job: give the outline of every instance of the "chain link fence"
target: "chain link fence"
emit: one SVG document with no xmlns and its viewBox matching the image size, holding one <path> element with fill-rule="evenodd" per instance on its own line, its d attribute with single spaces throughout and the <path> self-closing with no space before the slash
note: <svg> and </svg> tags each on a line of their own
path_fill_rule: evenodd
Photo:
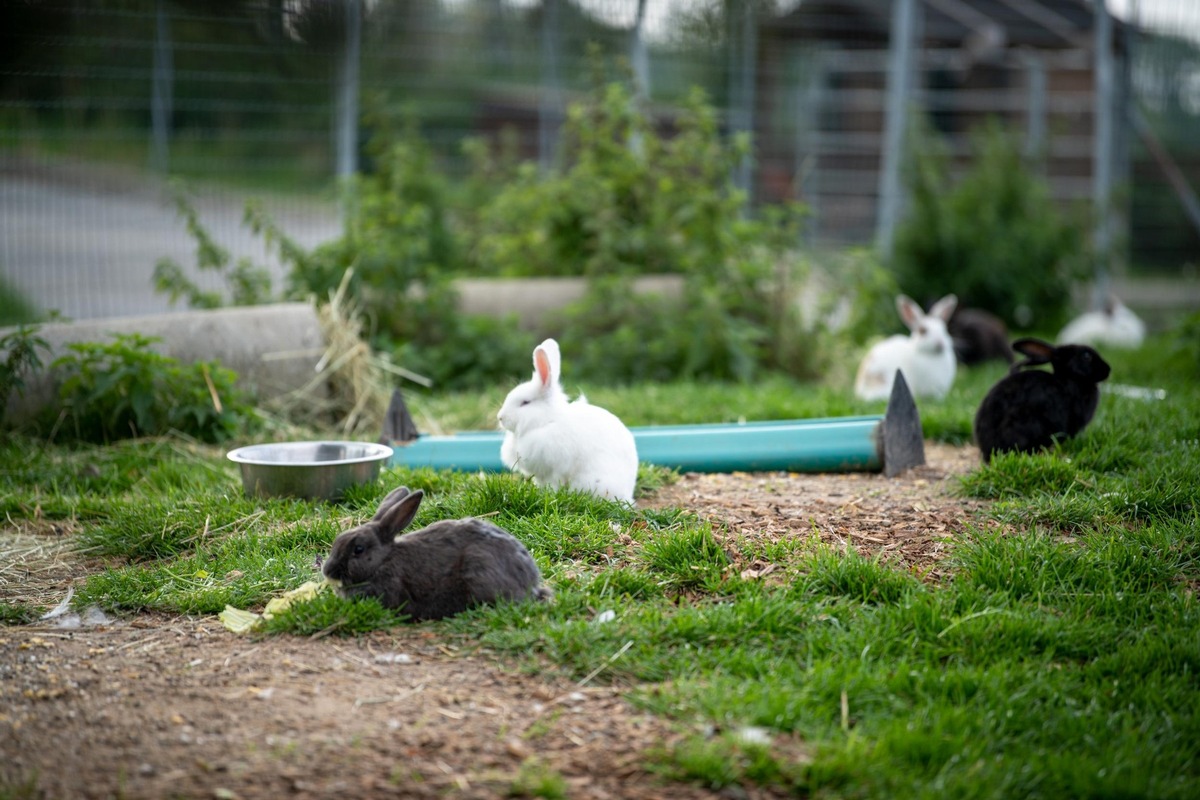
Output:
<svg viewBox="0 0 1200 800">
<path fill-rule="evenodd" d="M 966 167 L 971 129 L 996 118 L 1046 155 L 1046 179 L 1061 203 L 1112 204 L 1102 235 L 1127 257 L 1129 271 L 1185 275 L 1200 259 L 1200 215 L 1193 188 L 1200 186 L 1200 13 L 1192 0 L 1110 2 L 1111 20 L 1093 0 L 379 0 L 230 0 L 32 0 L 3 5 L 0 40 L 0 289 L 70 318 L 102 317 L 171 310 L 150 284 L 154 263 L 163 256 L 191 265 L 194 247 L 170 198 L 182 185 L 216 240 L 232 253 L 268 265 L 280 285 L 284 270 L 241 222 L 245 201 L 255 197 L 300 244 L 313 245 L 338 234 L 337 176 L 372 167 L 364 145 L 382 125 L 414 121 L 451 173 L 463 170 L 462 140 L 512 131 L 522 156 L 551 165 L 566 107 L 588 87 L 597 64 L 627 74 L 653 112 L 664 120 L 692 87 L 700 86 L 720 111 L 723 131 L 752 133 L 753 155 L 735 177 L 755 205 L 796 199 L 810 207 L 804 242 L 818 246 L 883 245 L 905 210 L 902 166 L 910 124 L 919 115 Z M 216 276 L 196 274 L 202 288 L 217 288 Z"/>
</svg>

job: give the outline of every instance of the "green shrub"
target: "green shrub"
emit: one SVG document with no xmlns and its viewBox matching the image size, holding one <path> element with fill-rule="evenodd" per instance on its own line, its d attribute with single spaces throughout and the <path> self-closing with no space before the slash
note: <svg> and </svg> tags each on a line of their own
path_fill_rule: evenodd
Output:
<svg viewBox="0 0 1200 800">
<path fill-rule="evenodd" d="M 192 205 L 181 185 L 175 185 L 173 199 L 179 216 L 183 218 L 188 232 L 196 242 L 196 267 L 201 271 L 216 272 L 224 278 L 230 295 L 229 300 L 233 305 L 254 305 L 270 302 L 273 296 L 270 275 L 267 270 L 244 257 L 232 264 L 230 252 L 215 241 L 200 221 L 198 213 Z M 167 294 L 172 305 L 183 297 L 191 308 L 216 308 L 225 305 L 225 298 L 218 292 L 203 290 L 187 276 L 183 267 L 173 259 L 165 257 L 156 262 L 152 280 L 156 291 Z M 259 213 L 253 205 L 248 205 L 245 215 L 245 223 L 252 226 Z"/>
<path fill-rule="evenodd" d="M 356 179 L 347 196 L 345 231 L 340 238 L 307 252 L 290 241 L 261 213 L 247 218 L 290 267 L 288 296 L 329 296 L 349 273 L 348 289 L 368 318 L 375 346 L 391 351 L 407 368 L 433 378 L 441 388 L 492 386 L 511 379 L 540 337 L 554 334 L 571 350 L 574 375 L 606 382 L 693 377 L 748 380 L 767 369 L 811 377 L 819 361 L 804 333 L 791 291 L 804 269 L 795 255 L 800 208 L 790 205 L 748 213 L 731 176 L 749 150 L 746 138 L 723 139 L 713 106 L 696 90 L 674 120 L 674 136 L 660 135 L 622 83 L 599 83 L 586 100 L 570 107 L 564 128 L 561 165 L 547 171 L 516 158 L 511 139 L 502 136 L 495 151 L 480 139 L 465 142 L 472 173 L 456 183 L 445 177 L 412 121 L 396 133 L 378 116 L 370 149 L 373 171 Z M 543 322 L 543 331 L 521 330 L 512 320 L 470 319 L 459 316 L 451 281 L 462 275 L 587 277 L 590 288 L 582 301 Z M 681 275 L 684 289 L 678 298 L 638 297 L 630 289 L 634 276 L 663 273 Z M 227 263 L 204 240 L 202 228 L 188 224 L 199 244 L 199 262 Z"/>
<path fill-rule="evenodd" d="M 929 134 L 918 136 L 909 176 L 912 203 L 910 215 L 897 229 L 891 266 L 900 289 L 924 304 L 951 291 L 959 295 L 960 305 L 985 308 L 1021 328 L 1057 329 L 1069 311 L 1071 285 L 1085 275 L 1087 239 L 1083 225 L 1064 216 L 1051 198 L 1046 181 L 1023 155 L 1018 142 L 995 124 L 978 131 L 973 140 L 976 157 L 974 167 L 955 183 L 949 176 L 949 158 Z"/>
<path fill-rule="evenodd" d="M 3 355 L 0 365 L 0 426 L 6 417 L 8 399 L 13 392 L 23 394 L 26 375 L 41 369 L 43 365 L 38 350 L 49 350 L 49 344 L 42 338 L 36 334 L 36 328 L 21 326 L 0 338 L 0 351 Z"/>
<path fill-rule="evenodd" d="M 210 443 L 228 439 L 249 421 L 252 407 L 235 385 L 236 374 L 214 362 L 197 362 L 189 367 L 149 349 L 156 339 L 138 334 L 117 335 L 111 343 L 88 342 L 68 344 L 69 353 L 55 360 L 51 366 L 65 372 L 60 391 L 66 431 L 85 441 L 106 441 L 133 436 L 154 436 L 174 430 Z"/>
<path fill-rule="evenodd" d="M 353 267 L 350 289 L 379 333 L 398 339 L 419 341 L 454 316 L 455 301 L 448 284 L 461 269 L 458 254 L 459 245 L 452 233 L 452 213 L 449 183 L 436 164 L 431 148 L 421 137 L 415 123 L 409 120 L 399 134 L 393 133 L 384 116 L 371 117 L 375 133 L 368 148 L 375 171 L 359 176 L 346 192 L 345 229 L 342 238 L 318 247 L 305 257 L 284 252 L 284 259 L 290 263 L 289 294 L 301 297 L 313 292 L 322 299 L 339 286 L 347 270 Z"/>
<path fill-rule="evenodd" d="M 549 322 L 546 329 L 571 344 L 576 375 L 608 382 L 685 377 L 749 379 L 762 369 L 780 369 L 801 375 L 813 372 L 812 350 L 792 346 L 803 338 L 788 290 L 801 269 L 792 252 L 798 240 L 798 207 L 764 208 L 757 218 L 746 215 L 744 194 L 733 185 L 731 176 L 749 148 L 744 136 L 727 143 L 720 134 L 714 110 L 699 90 L 693 93 L 674 122 L 676 135 L 662 137 L 639 109 L 630 91 L 622 83 L 607 83 L 570 108 L 564 130 L 563 165 L 544 175 L 532 163 L 505 170 L 476 155 L 476 168 L 512 176 L 508 183 L 484 203 L 467 254 L 473 272 L 497 275 L 584 275 L 591 283 L 585 297 Z M 673 273 L 684 277 L 681 297 L 635 296 L 630 287 L 635 275 Z"/>
</svg>

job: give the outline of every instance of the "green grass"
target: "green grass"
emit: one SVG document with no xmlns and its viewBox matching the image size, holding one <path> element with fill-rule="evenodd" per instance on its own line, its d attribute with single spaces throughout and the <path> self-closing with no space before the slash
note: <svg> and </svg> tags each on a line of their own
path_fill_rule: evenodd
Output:
<svg viewBox="0 0 1200 800">
<path fill-rule="evenodd" d="M 401 483 L 428 492 L 415 524 L 484 513 L 527 543 L 556 594 L 553 604 L 526 603 L 474 610 L 426 628 L 450 640 L 475 642 L 534 671 L 553 663 L 570 679 L 623 685 L 632 701 L 692 732 L 677 744 L 645 754 L 649 766 L 667 778 L 722 789 L 755 784 L 815 797 L 1191 797 L 1200 778 L 1200 425 L 1200 386 L 1160 341 L 1137 353 L 1113 356 L 1114 382 L 1166 388 L 1167 400 L 1144 402 L 1106 394 L 1092 427 L 1049 453 L 999 457 L 965 476 L 959 491 L 992 501 L 976 523 L 953 533 L 941 579 L 934 581 L 879 560 L 822 548 L 814 537 L 771 544 L 719 543 L 710 526 L 683 509 L 627 509 L 566 491 L 543 491 L 512 475 L 478 476 L 428 470 L 386 470 L 380 483 L 337 504 L 249 500 L 242 496 L 236 473 L 217 451 L 170 440 L 128 442 L 110 447 L 49 447 L 17 438 L 0 446 L 0 507 L 12 518 L 74 518 L 81 544 L 121 561 L 80 586 L 75 601 L 114 610 L 214 614 L 228 604 L 253 608 L 317 575 L 315 565 L 337 532 L 368 517 L 386 490 Z M 633 425 L 874 413 L 883 409 L 847 399 L 846 387 L 813 387 L 777 380 L 756 386 L 585 387 L 591 401 L 610 407 Z M 270 634 L 356 633 L 400 623 L 376 603 L 322 595 L 272 620 Z M 919 404 L 927 436 L 951 442 L 969 440 L 972 411 L 1002 368 L 965 372 L 945 402 Z M 449 429 L 490 428 L 497 396 L 417 396 L 413 409 Z M 563 794 L 560 776 L 531 761 L 513 783 L 516 793 Z M 769 583 L 741 579 L 729 546 L 779 565 Z M 674 479 L 666 470 L 642 469 L 641 490 Z M 21 624 L 32 611 L 2 605 L 3 624 Z"/>
<path fill-rule="evenodd" d="M 620 388 L 574 384 L 568 374 L 562 382 L 570 397 L 584 392 L 592 403 L 607 408 L 632 425 L 690 424 L 785 419 L 798 419 L 883 413 L 886 402 L 866 402 L 854 398 L 849 386 L 822 386 L 799 384 L 783 378 L 772 378 L 753 384 L 687 382 L 668 384 L 645 384 Z M 497 426 L 496 416 L 509 386 L 485 392 L 434 394 L 411 391 L 405 394 L 419 428 L 428 432 L 450 432 L 468 430 L 494 430 Z M 1003 374 L 1003 368 L 991 365 L 971 370 L 962 370 L 951 393 L 944 401 L 922 401 L 919 406 L 926 436 L 954 443 L 970 442 L 973 410 L 993 382 Z M 514 375 L 513 386 L 522 378 Z"/>
</svg>

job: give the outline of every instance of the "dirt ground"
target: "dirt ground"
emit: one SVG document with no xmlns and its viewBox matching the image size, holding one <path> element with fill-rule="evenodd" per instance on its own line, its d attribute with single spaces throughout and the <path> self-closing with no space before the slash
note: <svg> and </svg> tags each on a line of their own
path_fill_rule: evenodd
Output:
<svg viewBox="0 0 1200 800">
<path fill-rule="evenodd" d="M 352 639 L 249 638 L 232 635 L 215 619 L 141 615 L 131 619 L 85 621 L 73 630 L 53 623 L 0 627 L 0 795 L 64 798 L 237 798 L 361 796 L 489 798 L 507 796 L 515 782 L 536 788 L 538 775 L 560 774 L 570 798 L 691 798 L 768 796 L 756 788 L 719 793 L 686 784 L 668 783 L 647 768 L 647 753 L 702 731 L 697 724 L 647 716 L 624 700 L 624 688 L 598 680 L 581 685 L 552 672 L 524 675 L 495 655 L 412 626 Z M 639 504 L 681 506 L 710 519 L 722 540 L 819 536 L 824 542 L 870 554 L 879 552 L 932 581 L 942 576 L 945 540 L 976 520 L 979 503 L 953 496 L 954 478 L 979 464 L 977 450 L 927 444 L 927 465 L 890 479 L 878 474 L 689 474 Z M 0 599 L 52 606 L 95 565 L 80 560 L 70 552 L 70 526 L 0 527 Z M 732 567 L 749 578 L 780 579 L 774 564 L 743 559 Z M 777 739 L 775 745 L 802 759 L 804 742 Z"/>
</svg>

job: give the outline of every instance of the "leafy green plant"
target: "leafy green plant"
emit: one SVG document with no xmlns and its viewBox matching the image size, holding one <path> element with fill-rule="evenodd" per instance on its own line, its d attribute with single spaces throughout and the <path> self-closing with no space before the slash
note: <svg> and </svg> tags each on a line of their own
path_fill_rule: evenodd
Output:
<svg viewBox="0 0 1200 800">
<path fill-rule="evenodd" d="M 547 325 L 573 346 L 572 362 L 580 374 L 594 379 L 620 382 L 688 376 L 748 380 L 764 369 L 781 369 L 798 374 L 812 373 L 811 350 L 788 346 L 802 338 L 788 291 L 801 267 L 791 253 L 798 239 L 798 207 L 764 208 L 756 219 L 744 212 L 745 197 L 729 177 L 748 151 L 744 136 L 726 142 L 718 130 L 715 112 L 700 90 L 692 94 L 675 120 L 676 134 L 662 137 L 621 82 L 600 83 L 585 100 L 570 107 L 563 135 L 563 164 L 545 175 L 530 163 L 509 171 L 512 177 L 480 210 L 478 230 L 467 252 L 476 273 L 500 275 L 571 275 L 589 278 L 588 294 Z M 684 288 L 678 297 L 640 296 L 631 291 L 632 278 L 647 273 L 681 274 Z"/>
<path fill-rule="evenodd" d="M 253 405 L 236 386 L 236 374 L 214 362 L 200 362 L 186 366 L 149 348 L 157 339 L 139 334 L 117 335 L 111 343 L 88 342 L 68 344 L 68 353 L 55 360 L 51 366 L 64 372 L 60 392 L 66 423 L 79 439 L 105 441 L 132 436 L 153 436 L 175 430 L 211 443 L 229 438 L 250 420 Z"/>
<path fill-rule="evenodd" d="M 49 350 L 49 343 L 36 333 L 37 327 L 20 326 L 15 330 L 0 337 L 0 353 L 3 353 L 3 359 L 0 363 L 0 425 L 2 425 L 6 415 L 8 398 L 13 391 L 23 396 L 26 375 L 43 367 L 38 350 Z"/>
<path fill-rule="evenodd" d="M 230 302 L 234 305 L 253 305 L 269 302 L 273 296 L 269 271 L 244 256 L 233 263 L 229 251 L 217 243 L 201 222 L 198 213 L 181 187 L 176 186 L 172 197 L 178 213 L 184 219 L 187 230 L 196 243 L 196 266 L 198 270 L 215 272 L 222 275 L 228 287 Z M 204 290 L 188 277 L 184 268 L 173 259 L 165 257 L 158 261 L 154 269 L 153 280 L 156 291 L 167 294 L 172 304 L 183 298 L 192 308 L 215 308 L 226 304 L 222 293 Z M 246 209 L 245 223 L 252 226 L 261 219 L 261 212 L 252 205 Z"/>
<path fill-rule="evenodd" d="M 290 265 L 289 292 L 292 296 L 313 293 L 322 298 L 339 286 L 347 270 L 353 267 L 350 288 L 376 326 L 377 331 L 395 339 L 423 342 L 455 317 L 455 301 L 449 283 L 459 268 L 458 243 L 452 233 L 449 184 L 436 165 L 432 151 L 411 119 L 395 134 L 385 116 L 376 114 L 367 118 L 376 131 L 367 149 L 375 169 L 358 177 L 346 192 L 346 221 L 343 236 L 308 253 L 280 251 Z"/>
<path fill-rule="evenodd" d="M 511 138 L 502 136 L 495 151 L 478 138 L 463 143 L 472 171 L 459 182 L 449 181 L 411 119 L 396 133 L 384 114 L 371 114 L 370 171 L 351 184 L 346 196 L 346 227 L 340 238 L 307 252 L 290 240 L 260 211 L 247 211 L 247 221 L 289 265 L 287 296 L 328 296 L 350 274 L 348 289 L 371 322 L 373 343 L 446 388 L 488 385 L 512 378 L 514 365 L 526 363 L 533 342 L 550 332 L 573 344 L 572 363 L 581 375 L 613 382 L 688 376 L 748 380 L 769 369 L 810 376 L 820 367 L 816 348 L 807 345 L 791 291 L 805 269 L 793 252 L 798 239 L 799 206 L 768 207 L 751 216 L 730 176 L 748 153 L 748 139 L 722 137 L 714 109 L 697 89 L 674 120 L 675 135 L 662 136 L 623 83 L 598 81 L 586 100 L 571 106 L 563 134 L 561 164 L 547 171 L 516 158 Z M 590 280 L 586 298 L 536 331 L 520 330 L 514 321 L 461 317 L 451 282 L 462 275 L 527 276 L 580 276 Z M 678 297 L 642 297 L 631 293 L 632 278 L 647 273 L 681 275 L 684 285 Z M 229 256 L 209 239 L 191 210 L 180 204 L 196 242 L 199 267 L 227 270 Z M 203 305 L 218 302 L 188 283 L 177 265 L 161 262 L 156 276 L 161 289 Z M 257 284 L 239 267 L 230 272 L 238 297 L 252 302 Z"/>
<path fill-rule="evenodd" d="M 917 136 L 908 174 L 912 203 L 910 216 L 897 228 L 891 266 L 900 289 L 924 304 L 951 291 L 959 295 L 960 305 L 986 308 L 1020 328 L 1057 329 L 1069 311 L 1071 285 L 1083 277 L 1087 262 L 1085 226 L 1060 211 L 1035 165 L 1024 156 L 1016 139 L 994 124 L 977 131 L 973 140 L 976 163 L 959 181 L 952 180 L 950 158 L 929 131 Z"/>
</svg>

